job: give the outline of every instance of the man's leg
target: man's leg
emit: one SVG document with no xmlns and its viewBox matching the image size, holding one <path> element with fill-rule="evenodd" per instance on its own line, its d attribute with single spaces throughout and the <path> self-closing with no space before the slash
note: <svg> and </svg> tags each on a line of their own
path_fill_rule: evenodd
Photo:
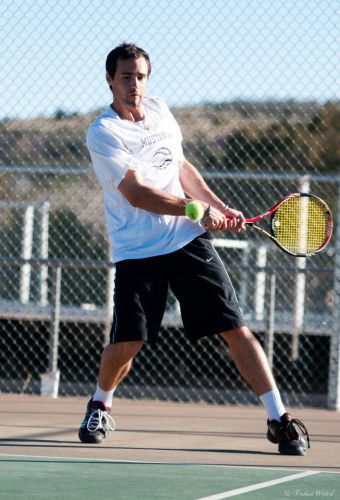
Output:
<svg viewBox="0 0 340 500">
<path fill-rule="evenodd" d="M 114 430 L 114 422 L 110 414 L 110 408 L 112 400 L 113 391 L 121 381 L 125 378 L 131 367 L 133 359 L 143 345 L 143 341 L 132 341 L 130 342 L 123 342 L 107 345 L 103 351 L 100 366 L 97 388 L 93 397 L 88 404 L 85 416 L 78 433 L 79 439 L 83 442 L 96 444 L 104 441 L 107 432 Z"/>
<path fill-rule="evenodd" d="M 231 356 L 235 363 L 238 370 L 242 376 L 255 392 L 259 396 L 276 388 L 276 384 L 268 363 L 266 356 L 260 344 L 247 327 L 243 326 L 220 334 L 229 347 Z"/>
<path fill-rule="evenodd" d="M 307 430 L 301 421 L 295 420 L 286 412 L 265 354 L 260 344 L 247 327 L 242 327 L 236 329 L 221 333 L 222 338 L 225 340 L 229 347 L 231 356 L 235 363 L 237 368 L 241 375 L 259 397 L 267 410 L 268 416 L 268 428 L 267 437 L 271 442 L 279 444 L 279 452 L 283 454 L 296 455 L 305 455 L 306 451 L 306 443 L 296 430 L 294 424 L 300 429 L 307 438 L 309 447 L 309 438 Z"/>
<path fill-rule="evenodd" d="M 121 342 L 107 345 L 102 354 L 99 372 L 98 384 L 103 391 L 109 391 L 117 387 L 120 382 L 124 379 L 131 367 L 133 359 L 143 345 L 143 341 L 130 341 L 128 342 Z"/>
<path fill-rule="evenodd" d="M 133 359 L 141 348 L 145 340 L 151 343 L 156 342 L 158 333 L 166 306 L 168 285 L 167 277 L 168 273 L 168 259 L 166 255 L 140 259 L 130 259 L 116 263 L 114 299 L 114 312 L 110 338 L 112 343 L 106 346 L 102 354 L 96 391 L 88 405 L 87 411 L 79 432 L 79 439 L 84 442 L 100 442 L 104 440 L 106 433 L 114 428 L 114 423 L 109 414 L 112 403 L 113 392 L 130 370 Z"/>
</svg>

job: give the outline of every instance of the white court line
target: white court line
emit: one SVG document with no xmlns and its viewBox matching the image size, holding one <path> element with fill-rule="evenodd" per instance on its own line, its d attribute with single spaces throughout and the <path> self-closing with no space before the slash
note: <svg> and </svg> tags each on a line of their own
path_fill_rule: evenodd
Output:
<svg viewBox="0 0 340 500">
<path fill-rule="evenodd" d="M 203 497 L 195 500 L 222 500 L 242 494 L 276 485 L 279 484 L 291 481 L 312 475 L 319 474 L 319 471 L 306 471 L 301 473 L 292 475 L 277 479 L 255 484 L 240 488 L 223 492 L 213 495 L 207 497 Z"/>
</svg>

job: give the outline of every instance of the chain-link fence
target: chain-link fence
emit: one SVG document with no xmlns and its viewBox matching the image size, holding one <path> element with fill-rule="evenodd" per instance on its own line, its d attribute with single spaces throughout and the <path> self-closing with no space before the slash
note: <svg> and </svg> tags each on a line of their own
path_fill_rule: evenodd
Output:
<svg viewBox="0 0 340 500">
<path fill-rule="evenodd" d="M 216 246 L 229 271 L 248 324 L 265 347 L 276 378 L 288 404 L 339 407 L 340 265 L 340 235 L 337 225 L 340 203 L 339 143 L 340 106 L 329 67 L 334 67 L 335 41 L 331 38 L 337 3 L 327 2 L 289 2 L 291 14 L 277 2 L 239 2 L 226 8 L 226 2 L 158 2 L 136 11 L 129 10 L 131 1 L 117 3 L 113 14 L 111 2 L 75 3 L 71 2 L 4 2 L 2 37 L 6 44 L 2 56 L 6 77 L 0 125 L 0 228 L 0 391 L 39 393 L 42 387 L 41 379 L 60 370 L 60 395 L 89 395 L 94 388 L 102 347 L 107 341 L 112 317 L 114 268 L 110 263 L 101 192 L 91 167 L 84 137 L 90 122 L 111 99 L 104 82 L 105 53 L 123 40 L 134 41 L 150 52 L 153 65 L 149 92 L 167 98 L 182 129 L 186 157 L 197 166 L 220 197 L 249 216 L 257 215 L 289 192 L 301 191 L 314 193 L 327 201 L 335 219 L 335 233 L 326 251 L 310 259 L 291 258 L 250 230 L 242 237 L 220 232 L 213 234 Z M 236 371 L 224 342 L 216 337 L 191 345 L 184 336 L 177 302 L 170 291 L 159 343 L 154 347 L 145 346 L 135 359 L 134 368 L 116 392 L 119 396 L 214 402 L 253 403 L 258 401 Z M 302 47 L 291 45 L 292 33 L 303 35 L 309 29 L 303 48 L 303 65 L 296 65 Z M 303 92 L 302 83 L 317 78 L 318 85 Z M 266 73 L 269 82 L 257 78 L 261 71 Z M 238 86 L 237 69 L 246 85 Z M 19 53 L 15 36 L 24 44 Z M 269 61 L 276 76 L 267 74 Z M 272 90 L 279 79 L 281 91 Z M 291 73 L 292 61 L 299 78 Z M 290 21 L 294 25 L 283 35 Z M 50 50 L 56 63 L 51 66 Z M 317 44 L 324 50 L 321 59 Z M 236 51 L 230 59 L 230 46 Z"/>
</svg>

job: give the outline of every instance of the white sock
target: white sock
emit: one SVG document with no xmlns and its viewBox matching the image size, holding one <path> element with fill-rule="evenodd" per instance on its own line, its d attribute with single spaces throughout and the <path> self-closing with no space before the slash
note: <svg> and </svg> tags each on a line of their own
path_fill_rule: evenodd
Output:
<svg viewBox="0 0 340 500">
<path fill-rule="evenodd" d="M 105 391 L 101 389 L 99 385 L 97 384 L 96 390 L 93 396 L 93 401 L 99 401 L 103 403 L 106 407 L 111 408 L 112 405 L 113 395 L 115 388 L 109 391 Z"/>
<path fill-rule="evenodd" d="M 275 420 L 280 421 L 280 417 L 286 412 L 285 408 L 282 402 L 279 390 L 277 388 L 263 394 L 259 397 L 261 401 L 266 409 L 268 416 L 268 420 Z"/>
</svg>

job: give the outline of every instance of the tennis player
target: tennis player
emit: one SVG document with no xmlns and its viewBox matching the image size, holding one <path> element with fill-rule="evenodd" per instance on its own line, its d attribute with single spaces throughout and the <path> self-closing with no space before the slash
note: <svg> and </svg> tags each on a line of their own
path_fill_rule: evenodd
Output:
<svg viewBox="0 0 340 500">
<path fill-rule="evenodd" d="M 259 397 L 268 412 L 268 440 L 277 444 L 281 454 L 305 455 L 307 444 L 298 430 L 309 439 L 305 426 L 286 412 L 265 355 L 259 343 L 247 327 L 229 277 L 206 232 L 224 230 L 238 233 L 245 230 L 245 219 L 240 211 L 230 208 L 208 186 L 198 171 L 183 155 L 181 130 L 164 101 L 156 97 L 146 97 L 147 82 L 151 72 L 150 58 L 144 50 L 132 44 L 123 43 L 109 53 L 106 62 L 106 79 L 113 95 L 113 102 L 90 126 L 87 136 L 87 144 L 98 181 L 102 188 L 113 261 L 116 267 L 114 299 L 114 311 L 110 342 L 102 353 L 97 388 L 88 404 L 85 417 L 79 430 L 80 441 L 87 443 L 101 443 L 114 428 L 114 421 L 110 414 L 114 390 L 129 372 L 133 359 L 145 342 L 155 343 L 165 309 L 168 286 L 172 289 L 179 302 L 186 335 L 193 342 L 204 336 L 220 335 L 229 346 L 230 353 L 240 373 Z M 200 201 L 205 209 L 201 222 L 193 222 L 184 216 L 186 204 L 193 199 Z"/>
</svg>

